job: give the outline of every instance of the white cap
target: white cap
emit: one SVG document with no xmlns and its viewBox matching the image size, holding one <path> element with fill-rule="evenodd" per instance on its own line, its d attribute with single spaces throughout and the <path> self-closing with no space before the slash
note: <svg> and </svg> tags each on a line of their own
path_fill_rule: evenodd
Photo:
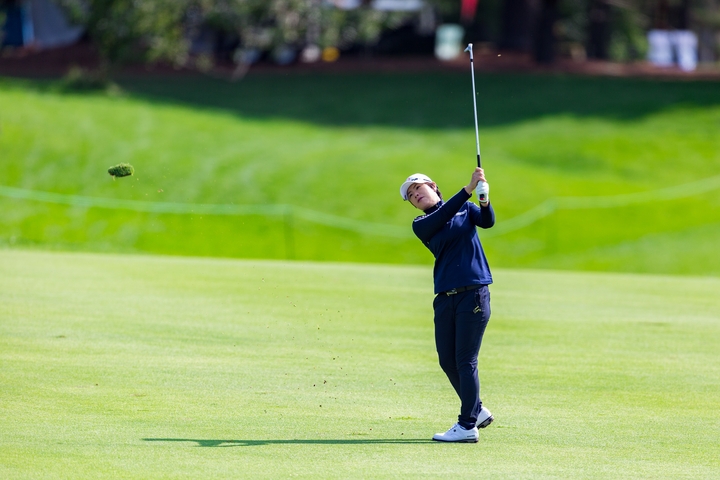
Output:
<svg viewBox="0 0 720 480">
<path fill-rule="evenodd" d="M 410 185 L 417 183 L 423 183 L 421 184 L 430 183 L 434 183 L 429 177 L 425 175 L 420 173 L 416 173 L 408 177 L 405 182 L 401 185 L 400 190 L 400 194 L 403 200 L 407 200 L 407 191 Z"/>
</svg>

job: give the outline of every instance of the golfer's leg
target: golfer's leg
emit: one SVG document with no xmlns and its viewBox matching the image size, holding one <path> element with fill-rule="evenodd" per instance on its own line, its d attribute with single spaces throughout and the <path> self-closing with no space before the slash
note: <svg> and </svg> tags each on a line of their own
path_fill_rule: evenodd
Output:
<svg viewBox="0 0 720 480">
<path fill-rule="evenodd" d="M 489 301 L 489 295 L 487 295 L 487 286 L 473 291 L 465 292 L 457 308 L 456 315 L 456 360 L 460 385 L 461 411 L 459 418 L 460 423 L 469 425 L 475 423 L 482 404 L 479 398 L 480 386 L 477 367 L 478 361 L 478 355 L 482 340 L 490 316 Z"/>
<path fill-rule="evenodd" d="M 435 297 L 433 305 L 434 309 L 435 337 L 439 363 L 459 397 L 460 395 L 460 381 L 457 369 L 455 349 L 455 339 L 456 335 L 453 302 L 453 297 L 441 294 Z"/>
</svg>

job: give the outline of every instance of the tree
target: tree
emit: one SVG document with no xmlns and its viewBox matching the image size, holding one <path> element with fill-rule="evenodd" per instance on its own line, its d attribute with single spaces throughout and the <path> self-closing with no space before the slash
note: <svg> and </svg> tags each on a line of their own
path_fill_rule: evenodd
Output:
<svg viewBox="0 0 720 480">
<path fill-rule="evenodd" d="M 73 21 L 84 26 L 101 59 L 100 72 L 105 76 L 109 75 L 119 66 L 130 61 L 151 62 L 163 60 L 182 66 L 187 61 L 190 39 L 194 31 L 203 26 L 236 36 L 243 49 L 237 59 L 243 61 L 242 51 L 287 48 L 298 49 L 310 44 L 318 47 L 341 47 L 356 43 L 371 43 L 377 40 L 384 28 L 396 25 L 406 18 L 407 14 L 375 11 L 367 4 L 352 10 L 336 8 L 325 0 L 52 0 L 66 9 Z"/>
<path fill-rule="evenodd" d="M 334 6 L 326 0 L 207 0 L 205 6 L 205 25 L 236 38 L 239 44 L 234 56 L 237 66 L 232 78 L 241 78 L 261 53 L 271 51 L 279 63 L 290 62 L 301 49 L 306 60 L 314 60 L 324 53 L 327 59 L 336 58 L 340 49 L 356 45 L 371 45 L 376 42 L 385 28 L 397 26 L 408 17 L 407 13 L 382 12 L 370 8 L 368 2 L 356 9 L 342 9 Z"/>
<path fill-rule="evenodd" d="M 356 9 L 344 10 L 333 6 L 325 0 L 207 0 L 206 5 L 206 22 L 214 28 L 233 33 L 238 36 L 243 46 L 249 48 L 271 49 L 283 45 L 301 46 L 309 44 L 315 44 L 321 47 L 341 47 L 354 43 L 372 43 L 377 40 L 384 28 L 398 24 L 406 18 L 408 14 L 375 11 L 366 4 Z"/>
<path fill-rule="evenodd" d="M 100 58 L 99 73 L 106 78 L 119 66 L 131 61 L 150 62 L 164 60 L 180 65 L 185 61 L 188 49 L 188 43 L 185 37 L 183 21 L 189 8 L 194 2 L 190 0 L 53 0 L 69 13 L 70 19 L 77 24 L 83 25 Z"/>
</svg>

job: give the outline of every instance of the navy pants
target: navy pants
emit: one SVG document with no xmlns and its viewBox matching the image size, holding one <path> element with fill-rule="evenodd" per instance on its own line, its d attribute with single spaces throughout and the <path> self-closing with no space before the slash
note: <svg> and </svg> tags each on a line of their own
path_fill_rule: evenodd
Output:
<svg viewBox="0 0 720 480">
<path fill-rule="evenodd" d="M 458 421 L 465 429 L 474 427 L 482 405 L 479 394 L 480 386 L 477 367 L 478 363 L 478 355 L 484 333 L 490 317 L 490 296 L 488 286 L 484 285 L 479 288 L 451 295 L 438 294 L 433 302 L 436 346 L 440 365 L 461 400 L 461 408 Z"/>
</svg>

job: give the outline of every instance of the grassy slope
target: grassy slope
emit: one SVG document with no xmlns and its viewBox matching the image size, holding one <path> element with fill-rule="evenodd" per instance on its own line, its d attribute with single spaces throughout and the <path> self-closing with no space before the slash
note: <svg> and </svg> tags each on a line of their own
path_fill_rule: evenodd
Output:
<svg viewBox="0 0 720 480">
<path fill-rule="evenodd" d="M 0 184 L 57 192 L 122 199 L 200 203 L 291 204 L 369 222 L 406 226 L 415 213 L 397 198 L 398 180 L 417 170 L 430 174 L 449 196 L 464 183 L 475 159 L 467 75 L 451 73 L 348 76 L 250 76 L 236 85 L 203 78 L 125 81 L 126 97 L 58 93 L 51 85 L 1 80 Z M 620 79 L 483 75 L 478 79 L 482 148 L 499 222 L 513 217 L 554 196 L 608 195 L 648 191 L 717 175 L 720 164 L 720 92 L 714 83 L 660 82 Z M 429 253 L 408 233 L 408 239 L 380 237 L 279 218 L 164 215 L 67 207 L 0 198 L 0 242 L 81 249 L 263 258 L 429 263 Z M 705 254 L 720 232 L 720 207 L 716 191 L 669 203 L 662 201 L 614 209 L 562 210 L 519 231 L 489 239 L 485 243 L 495 265 L 681 273 L 720 273 L 720 256 Z M 113 182 L 104 172 L 108 166 L 125 161 L 135 164 L 136 177 Z"/>
<path fill-rule="evenodd" d="M 312 478 L 386 478 L 412 475 L 472 477 L 517 478 L 714 478 L 720 466 L 717 455 L 720 321 L 719 279 L 710 278 L 499 270 L 493 293 L 493 315 L 481 353 L 483 398 L 498 420 L 482 433 L 480 445 L 441 445 L 426 440 L 452 423 L 458 403 L 435 361 L 430 314 L 430 269 L 423 267 L 222 260 L 148 256 L 43 253 L 0 249 L 0 440 L 0 475 L 4 478 L 275 478 L 293 476 Z"/>
</svg>

